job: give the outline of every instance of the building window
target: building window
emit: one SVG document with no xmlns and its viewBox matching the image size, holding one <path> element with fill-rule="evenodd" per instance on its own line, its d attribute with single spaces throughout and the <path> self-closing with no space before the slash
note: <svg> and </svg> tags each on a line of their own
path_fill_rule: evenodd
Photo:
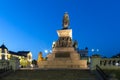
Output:
<svg viewBox="0 0 120 80">
<path fill-rule="evenodd" d="M 2 55 L 2 60 L 5 60 L 5 55 Z"/>
</svg>

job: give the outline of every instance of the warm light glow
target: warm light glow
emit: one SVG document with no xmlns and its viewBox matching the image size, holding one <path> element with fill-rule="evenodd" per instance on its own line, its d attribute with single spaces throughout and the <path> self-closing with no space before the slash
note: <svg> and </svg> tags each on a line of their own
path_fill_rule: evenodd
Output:
<svg viewBox="0 0 120 80">
<path fill-rule="evenodd" d="M 72 30 L 70 29 L 68 30 L 58 30 L 57 32 L 59 37 L 64 37 L 68 36 L 72 38 Z"/>
</svg>

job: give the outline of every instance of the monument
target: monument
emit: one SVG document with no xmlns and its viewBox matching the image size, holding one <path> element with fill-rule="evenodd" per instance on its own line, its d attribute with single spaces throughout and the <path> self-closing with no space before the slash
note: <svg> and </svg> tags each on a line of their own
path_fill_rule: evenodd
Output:
<svg viewBox="0 0 120 80">
<path fill-rule="evenodd" d="M 56 69 L 60 68 L 59 69 L 65 68 L 63 69 L 86 69 L 87 67 L 87 60 L 82 60 L 80 59 L 80 55 L 76 50 L 77 46 L 77 42 L 72 40 L 72 29 L 69 29 L 69 17 L 68 13 L 65 13 L 63 17 L 63 25 L 62 23 L 63 28 L 61 30 L 57 30 L 58 37 L 59 37 L 57 41 L 55 42 L 53 42 L 52 49 L 52 53 L 50 54 L 48 54 L 46 62 L 45 60 L 38 61 L 40 62 L 38 64 L 39 68 L 43 68 L 44 70 L 44 68 L 53 69 L 58 68 Z"/>
</svg>

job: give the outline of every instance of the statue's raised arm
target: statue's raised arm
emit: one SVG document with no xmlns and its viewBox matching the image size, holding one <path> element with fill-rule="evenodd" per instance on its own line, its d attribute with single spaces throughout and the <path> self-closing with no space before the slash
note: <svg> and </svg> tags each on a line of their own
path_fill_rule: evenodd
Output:
<svg viewBox="0 0 120 80">
<path fill-rule="evenodd" d="M 63 17 L 63 21 L 62 26 L 63 24 L 63 29 L 68 29 L 69 23 L 69 16 L 67 12 L 66 11 Z"/>
</svg>

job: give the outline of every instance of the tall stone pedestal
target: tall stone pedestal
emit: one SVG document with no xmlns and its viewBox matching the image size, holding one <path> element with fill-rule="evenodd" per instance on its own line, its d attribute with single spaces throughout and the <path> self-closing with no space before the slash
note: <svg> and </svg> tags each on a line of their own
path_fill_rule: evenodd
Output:
<svg viewBox="0 0 120 80">
<path fill-rule="evenodd" d="M 53 49 L 52 48 L 52 53 L 48 55 L 48 57 L 46 61 L 40 61 L 38 64 L 39 68 L 53 68 L 53 69 L 57 68 L 61 68 L 74 69 L 86 69 L 87 67 L 87 60 L 80 60 L 80 55 L 81 54 L 77 53 L 76 48 L 77 50 L 77 42 L 72 40 L 72 29 L 68 29 L 69 23 L 69 17 L 68 13 L 65 13 L 63 17 L 63 29 L 59 30 L 57 30 L 58 37 L 59 37 L 57 41 L 53 43 L 52 47 Z"/>
</svg>

